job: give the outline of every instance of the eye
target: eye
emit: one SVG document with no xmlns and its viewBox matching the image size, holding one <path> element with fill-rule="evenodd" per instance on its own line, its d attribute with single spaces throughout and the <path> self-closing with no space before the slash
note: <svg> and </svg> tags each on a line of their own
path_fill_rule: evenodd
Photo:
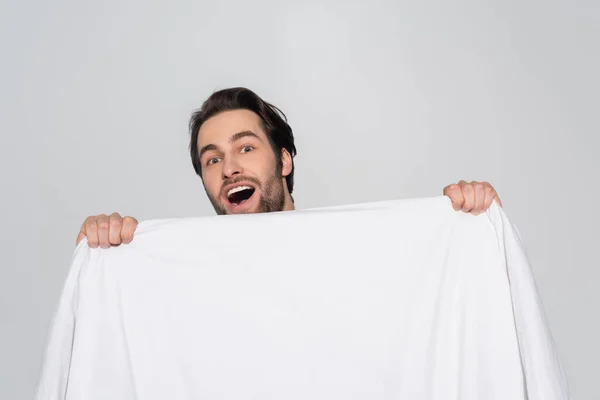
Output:
<svg viewBox="0 0 600 400">
<path fill-rule="evenodd" d="M 217 162 L 221 160 L 217 157 L 213 157 L 209 159 L 208 159 L 206 164 L 209 165 L 213 165 L 217 163 Z"/>
<path fill-rule="evenodd" d="M 246 153 L 251 151 L 255 149 L 252 146 L 248 145 L 243 147 L 242 146 L 241 153 Z"/>
</svg>

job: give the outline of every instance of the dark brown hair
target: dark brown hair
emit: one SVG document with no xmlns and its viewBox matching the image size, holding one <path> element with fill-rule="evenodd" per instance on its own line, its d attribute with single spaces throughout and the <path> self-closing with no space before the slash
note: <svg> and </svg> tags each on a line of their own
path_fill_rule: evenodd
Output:
<svg viewBox="0 0 600 400">
<path fill-rule="evenodd" d="M 290 195 L 293 191 L 294 179 L 294 169 L 293 158 L 297 153 L 294 143 L 294 138 L 292 130 L 288 124 L 285 114 L 275 106 L 266 102 L 249 89 L 238 87 L 216 91 L 205 101 L 201 107 L 192 114 L 189 124 L 190 134 L 190 152 L 192 163 L 197 174 L 202 178 L 202 168 L 198 152 L 198 135 L 202 124 L 212 117 L 222 112 L 240 109 L 250 110 L 258 115 L 262 122 L 262 126 L 268 138 L 270 144 L 275 154 L 277 162 L 281 164 L 281 153 L 284 148 L 289 152 L 292 158 L 292 170 L 286 178 L 287 185 Z"/>
</svg>

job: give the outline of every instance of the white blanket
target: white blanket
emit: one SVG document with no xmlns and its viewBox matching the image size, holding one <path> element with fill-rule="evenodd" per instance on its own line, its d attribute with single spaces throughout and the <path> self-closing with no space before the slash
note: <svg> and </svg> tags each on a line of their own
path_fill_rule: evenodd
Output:
<svg viewBox="0 0 600 400">
<path fill-rule="evenodd" d="M 131 244 L 107 249 L 90 249 L 84 239 L 76 249 L 51 331 L 37 399 L 162 399 L 328 399 L 380 399 L 549 400 L 569 398 L 566 381 L 555 352 L 521 240 L 501 208 L 495 205 L 478 217 L 452 210 L 449 198 L 441 197 L 394 201 L 279 213 L 142 221 Z"/>
</svg>

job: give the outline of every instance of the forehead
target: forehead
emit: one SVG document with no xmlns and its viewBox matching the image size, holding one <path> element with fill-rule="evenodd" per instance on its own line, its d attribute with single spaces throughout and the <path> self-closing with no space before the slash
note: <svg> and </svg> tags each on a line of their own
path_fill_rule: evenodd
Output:
<svg viewBox="0 0 600 400">
<path fill-rule="evenodd" d="M 262 129 L 260 117 L 255 113 L 249 110 L 243 109 L 222 112 L 210 118 L 203 123 L 199 131 L 198 140 L 198 145 L 200 148 L 209 144 L 214 144 L 219 146 L 223 146 L 228 142 L 230 137 L 237 133 L 245 131 L 251 131 L 255 133 L 263 139 L 267 137 Z"/>
</svg>

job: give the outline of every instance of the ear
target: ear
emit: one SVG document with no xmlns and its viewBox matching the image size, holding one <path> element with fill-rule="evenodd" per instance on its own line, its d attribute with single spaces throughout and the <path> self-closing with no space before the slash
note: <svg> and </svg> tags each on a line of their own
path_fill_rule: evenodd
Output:
<svg viewBox="0 0 600 400">
<path fill-rule="evenodd" d="M 292 158 L 289 152 L 284 148 L 283 147 L 281 156 L 282 166 L 282 177 L 287 177 L 292 171 L 293 167 L 293 163 Z"/>
</svg>

